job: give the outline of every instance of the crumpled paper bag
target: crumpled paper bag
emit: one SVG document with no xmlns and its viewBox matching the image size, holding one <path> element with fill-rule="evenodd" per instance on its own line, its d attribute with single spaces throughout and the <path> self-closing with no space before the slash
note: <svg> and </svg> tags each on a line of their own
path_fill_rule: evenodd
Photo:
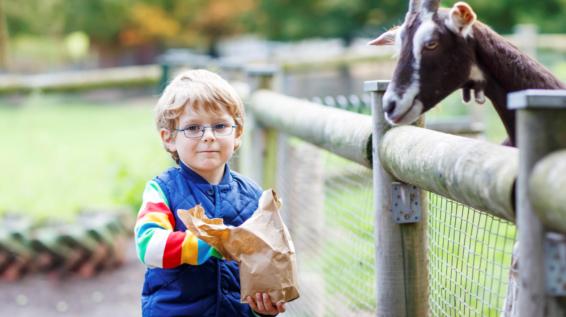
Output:
<svg viewBox="0 0 566 317">
<path fill-rule="evenodd" d="M 238 227 L 228 226 L 223 223 L 223 219 L 219 218 L 210 219 L 206 216 L 202 207 L 198 205 L 189 210 L 178 210 L 178 214 L 188 229 L 199 238 L 212 246 L 217 250 L 228 260 L 235 260 L 240 264 L 241 302 L 246 302 L 246 296 L 254 297 L 257 292 L 267 292 L 274 304 L 282 300 L 288 302 L 299 297 L 297 282 L 295 249 L 287 228 L 283 222 L 279 213 L 281 203 L 274 190 L 270 189 L 263 192 L 260 198 L 258 208 L 250 218 Z"/>
</svg>

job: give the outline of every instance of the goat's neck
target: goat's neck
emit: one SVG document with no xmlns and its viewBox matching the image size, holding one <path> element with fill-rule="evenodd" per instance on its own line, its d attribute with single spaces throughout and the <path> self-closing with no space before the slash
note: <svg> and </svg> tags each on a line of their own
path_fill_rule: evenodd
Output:
<svg viewBox="0 0 566 317">
<path fill-rule="evenodd" d="M 565 89 L 566 86 L 557 79 L 543 66 L 522 52 L 488 27 L 480 23 L 476 23 L 474 27 L 474 38 L 476 45 L 476 61 L 486 80 L 485 87 L 485 94 L 491 101 L 504 124 L 512 144 L 516 144 L 515 131 L 515 112 L 507 109 L 507 93 L 527 89 Z"/>
</svg>

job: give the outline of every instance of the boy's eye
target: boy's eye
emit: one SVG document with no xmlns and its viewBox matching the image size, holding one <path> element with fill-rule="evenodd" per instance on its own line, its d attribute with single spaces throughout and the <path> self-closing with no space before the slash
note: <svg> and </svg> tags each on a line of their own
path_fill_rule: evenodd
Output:
<svg viewBox="0 0 566 317">
<path fill-rule="evenodd" d="M 192 132 L 196 132 L 201 130 L 201 126 L 199 125 L 193 124 L 195 125 L 190 125 L 185 128 L 185 130 Z"/>
<path fill-rule="evenodd" d="M 216 124 L 212 127 L 216 130 L 220 130 L 224 129 L 228 127 L 228 124 L 224 123 L 219 123 L 217 124 Z"/>
</svg>

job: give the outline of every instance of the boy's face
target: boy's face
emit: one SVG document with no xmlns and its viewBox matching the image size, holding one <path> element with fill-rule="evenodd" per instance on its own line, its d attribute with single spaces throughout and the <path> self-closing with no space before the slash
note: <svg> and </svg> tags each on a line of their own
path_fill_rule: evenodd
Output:
<svg viewBox="0 0 566 317">
<path fill-rule="evenodd" d="M 234 152 L 235 147 L 240 143 L 241 136 L 236 136 L 236 129 L 233 129 L 231 134 L 223 136 L 216 136 L 212 130 L 207 128 L 201 138 L 189 138 L 181 131 L 176 132 L 165 129 L 161 129 L 160 134 L 163 141 L 168 150 L 177 152 L 180 160 L 201 176 L 211 183 L 215 184 L 219 182 L 223 175 L 225 165 L 231 157 Z M 230 114 L 226 113 L 217 114 L 200 108 L 198 112 L 191 107 L 187 106 L 180 118 L 179 116 L 177 129 L 184 129 L 190 126 L 198 125 L 203 126 L 213 126 L 219 124 L 235 125 L 235 121 Z"/>
</svg>

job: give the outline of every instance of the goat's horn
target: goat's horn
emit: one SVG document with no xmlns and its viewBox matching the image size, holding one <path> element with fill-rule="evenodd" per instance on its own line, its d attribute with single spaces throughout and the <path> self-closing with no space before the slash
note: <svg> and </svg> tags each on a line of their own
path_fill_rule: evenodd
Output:
<svg viewBox="0 0 566 317">
<path fill-rule="evenodd" d="M 417 13 L 420 9 L 420 0 L 410 0 L 409 7 L 409 13 Z"/>
<path fill-rule="evenodd" d="M 438 9 L 440 0 L 424 0 L 422 7 L 425 11 L 426 12 L 436 12 Z"/>
</svg>

